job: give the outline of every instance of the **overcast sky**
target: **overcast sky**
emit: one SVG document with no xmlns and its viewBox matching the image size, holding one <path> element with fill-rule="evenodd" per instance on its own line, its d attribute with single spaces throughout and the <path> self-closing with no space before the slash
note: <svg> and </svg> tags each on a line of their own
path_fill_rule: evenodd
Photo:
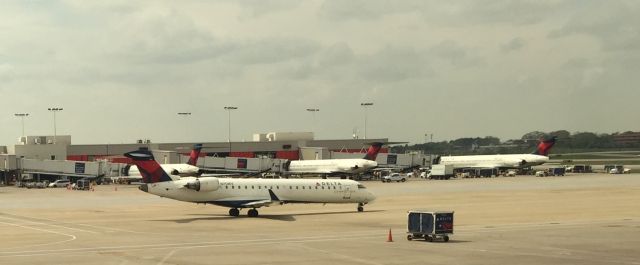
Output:
<svg viewBox="0 0 640 265">
<path fill-rule="evenodd" d="M 314 124 L 309 108 L 319 108 L 315 121 L 316 137 L 322 139 L 349 139 L 355 127 L 363 137 L 365 112 L 359 103 L 374 102 L 368 113 L 367 137 L 383 137 L 398 141 L 422 142 L 426 132 L 439 141 L 468 136 L 497 136 L 507 141 L 534 130 L 594 131 L 604 133 L 640 129 L 640 87 L 640 1 L 546 1 L 429 1 L 373 0 L 291 1 L 264 0 L 242 1 L 64 1 L 35 0 L 0 2 L 0 145 L 13 145 L 21 132 L 20 120 L 13 113 L 30 113 L 25 123 L 27 135 L 53 135 L 53 118 L 47 107 L 63 107 L 57 115 L 58 134 L 71 134 L 75 143 L 129 143 L 144 137 L 156 142 L 227 141 L 227 118 L 224 106 L 238 106 L 232 114 L 232 140 L 251 140 L 254 132 L 313 130 Z M 192 112 L 190 117 L 179 117 L 176 112 Z"/>
</svg>

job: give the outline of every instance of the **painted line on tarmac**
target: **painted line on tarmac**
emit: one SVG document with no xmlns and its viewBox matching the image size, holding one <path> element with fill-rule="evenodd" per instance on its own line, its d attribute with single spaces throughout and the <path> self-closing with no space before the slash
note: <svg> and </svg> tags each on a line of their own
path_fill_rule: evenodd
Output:
<svg viewBox="0 0 640 265">
<path fill-rule="evenodd" d="M 487 225 L 483 225 L 463 226 L 455 229 L 456 233 L 473 232 L 485 232 L 508 231 L 526 230 L 530 229 L 541 228 L 552 226 L 554 227 L 563 226 L 586 226 L 591 225 L 614 224 L 635 224 L 640 223 L 636 220 L 608 219 L 610 220 L 602 219 L 601 220 L 589 221 L 571 221 L 567 222 L 557 221 L 553 221 L 541 223 L 522 223 Z"/>
<path fill-rule="evenodd" d="M 53 224 L 50 224 L 28 220 L 28 218 L 23 218 L 23 219 L 0 216 L 0 218 L 5 219 L 23 222 L 27 222 L 35 224 L 53 227 L 56 227 L 66 229 L 73 230 L 90 233 L 95 234 L 99 234 L 99 232 L 92 231 L 76 228 L 65 226 Z"/>
<path fill-rule="evenodd" d="M 100 229 L 105 231 L 108 232 L 113 232 L 117 231 L 130 233 L 147 234 L 154 234 L 161 235 L 166 233 L 151 233 L 135 231 L 124 229 L 108 227 L 99 226 L 80 223 L 76 223 L 56 220 L 46 218 L 38 217 L 34 217 L 21 215 L 9 214 L 3 214 L 6 215 L 30 219 L 41 220 L 59 223 L 66 225 L 74 225 Z"/>
<path fill-rule="evenodd" d="M 382 265 L 382 263 L 378 263 L 376 262 L 347 255 L 343 254 L 340 254 L 333 251 L 327 251 L 322 249 L 316 248 L 311 247 L 306 245 L 297 245 L 299 246 L 297 247 L 316 252 L 321 252 L 327 255 L 331 256 L 351 262 L 355 262 L 363 264 L 378 265 Z"/>
<path fill-rule="evenodd" d="M 158 265 L 162 265 L 178 251 L 179 251 L 179 249 L 175 249 L 173 250 L 166 255 L 165 256 L 158 264 Z"/>
<path fill-rule="evenodd" d="M 8 257 L 31 256 L 59 254 L 73 254 L 79 252 L 121 251 L 141 250 L 160 249 L 204 248 L 209 247 L 222 247 L 231 246 L 254 245 L 280 243 L 293 243 L 312 242 L 333 241 L 380 237 L 380 231 L 376 231 L 375 235 L 371 233 L 361 234 L 343 234 L 328 236 L 304 237 L 277 238 L 267 239 L 240 240 L 226 241 L 199 242 L 183 243 L 153 244 L 132 245 L 80 248 L 55 249 L 43 250 L 11 251 L 6 251 L 0 252 L 0 257 Z"/>
<path fill-rule="evenodd" d="M 625 264 L 636 264 L 636 260 L 622 260 L 615 256 L 607 257 L 596 255 L 589 257 L 583 257 L 579 256 L 571 255 L 571 253 L 561 253 L 555 254 L 548 251 L 542 251 L 541 253 L 537 253 L 520 251 L 508 250 L 510 251 L 494 250 L 481 249 L 471 248 L 467 248 L 466 250 L 478 252 L 499 254 L 504 255 L 516 255 L 537 257 L 544 258 L 555 258 L 569 260 L 583 261 L 588 263 L 595 261 L 600 264 L 614 263 Z M 574 251 L 568 249 L 565 251 Z M 543 247 L 539 249 L 544 250 Z"/>
<path fill-rule="evenodd" d="M 72 241 L 77 239 L 78 238 L 74 235 L 64 233 L 45 229 L 26 226 L 10 223 L 0 221 L 0 224 L 2 224 L 19 227 L 44 232 L 61 235 L 65 236 L 70 237 L 70 239 L 59 241 L 42 244 L 40 244 L 25 246 L 20 247 L 18 248 L 29 247 L 37 247 L 64 243 Z M 5 248 L 8 249 L 15 249 L 13 248 Z"/>
</svg>

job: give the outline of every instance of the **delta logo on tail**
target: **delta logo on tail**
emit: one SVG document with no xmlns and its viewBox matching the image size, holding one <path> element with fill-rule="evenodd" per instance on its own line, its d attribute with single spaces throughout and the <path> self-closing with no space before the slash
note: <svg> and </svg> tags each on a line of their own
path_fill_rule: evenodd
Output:
<svg viewBox="0 0 640 265">
<path fill-rule="evenodd" d="M 548 156 L 550 149 L 555 145 L 557 136 L 554 136 L 549 139 L 545 140 L 544 139 L 540 139 L 540 141 L 535 152 L 533 154 L 545 156 Z"/>
<path fill-rule="evenodd" d="M 199 158 L 202 148 L 202 144 L 196 144 L 190 153 L 190 157 L 187 163 L 188 164 L 194 166 L 196 166 L 198 158 Z"/>
<path fill-rule="evenodd" d="M 143 183 L 154 183 L 168 181 L 172 181 L 172 179 L 162 168 L 157 161 L 155 161 L 153 154 L 148 150 L 141 149 L 135 151 L 129 152 L 124 154 L 125 157 L 131 158 L 139 170 L 142 177 Z"/>
<path fill-rule="evenodd" d="M 377 156 L 381 149 L 384 144 L 384 143 L 379 142 L 376 142 L 372 143 L 363 159 L 374 161 L 376 160 Z"/>
</svg>

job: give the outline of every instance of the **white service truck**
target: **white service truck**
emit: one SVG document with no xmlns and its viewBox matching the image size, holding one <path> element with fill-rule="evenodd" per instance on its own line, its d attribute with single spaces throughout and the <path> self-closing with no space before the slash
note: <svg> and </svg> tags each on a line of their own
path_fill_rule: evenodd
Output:
<svg viewBox="0 0 640 265">
<path fill-rule="evenodd" d="M 454 169 L 453 165 L 449 165 L 437 164 L 436 165 L 432 165 L 432 167 L 428 175 L 427 176 L 428 179 L 449 179 L 454 176 Z"/>
</svg>

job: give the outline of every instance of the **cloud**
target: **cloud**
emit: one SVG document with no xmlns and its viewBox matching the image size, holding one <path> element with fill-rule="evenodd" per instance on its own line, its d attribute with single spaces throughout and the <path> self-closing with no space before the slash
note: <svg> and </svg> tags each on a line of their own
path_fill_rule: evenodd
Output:
<svg viewBox="0 0 640 265">
<path fill-rule="evenodd" d="M 254 17 L 258 17 L 274 13 L 293 9 L 299 6 L 302 3 L 298 1 L 282 0 L 241 0 L 239 1 L 233 0 L 228 2 L 241 6 L 244 11 L 250 16 Z"/>
<path fill-rule="evenodd" d="M 526 25 L 539 23 L 549 16 L 572 6 L 565 1 L 547 0 L 527 0 L 523 1 L 503 0 L 484 1 L 466 0 L 450 2 L 423 0 L 402 0 L 398 1 L 384 0 L 378 1 L 356 0 L 349 1 L 333 0 L 328 0 L 323 2 L 319 12 L 321 17 L 332 20 L 375 20 L 387 16 L 402 14 L 418 14 L 426 21 L 440 25 L 451 26 L 463 26 L 481 23 L 486 24 L 499 24 Z"/>
<path fill-rule="evenodd" d="M 501 50 L 504 52 L 509 52 L 516 51 L 521 49 L 525 46 L 526 42 L 521 38 L 517 37 L 515 38 L 514 38 L 510 41 L 502 45 L 501 46 Z"/>
<path fill-rule="evenodd" d="M 635 1 L 613 1 L 607 2 L 594 1 L 582 3 L 583 7 L 570 15 L 568 21 L 561 27 L 550 32 L 548 38 L 560 38 L 583 34 L 591 37 L 599 41 L 603 49 L 610 51 L 622 51 L 629 50 L 631 51 L 640 49 L 640 17 L 637 15 L 640 11 L 640 5 Z"/>
<path fill-rule="evenodd" d="M 410 139 L 424 130 L 436 130 L 442 139 L 468 136 L 470 130 L 480 135 L 520 136 L 535 125 L 558 128 L 571 123 L 569 130 L 627 130 L 630 125 L 600 119 L 616 115 L 632 119 L 628 114 L 640 111 L 634 99 L 640 97 L 633 84 L 639 82 L 640 56 L 638 52 L 638 4 L 634 1 L 477 1 L 467 0 L 451 2 L 414 0 L 292 1 L 167 1 L 137 2 L 121 0 L 102 2 L 67 0 L 63 1 L 6 1 L 0 4 L 0 14 L 4 19 L 0 49 L 0 90 L 3 98 L 16 99 L 5 102 L 6 109 L 33 112 L 34 132 L 49 132 L 49 115 L 40 106 L 59 105 L 70 110 L 62 114 L 81 123 L 70 122 L 63 127 L 74 133 L 75 142 L 118 141 L 113 139 L 149 138 L 173 141 L 172 136 L 184 134 L 174 114 L 175 110 L 195 112 L 192 140 L 226 140 L 224 104 L 239 105 L 237 134 L 245 137 L 256 131 L 285 129 L 298 130 L 308 129 L 308 116 L 304 109 L 313 105 L 323 109 L 317 120 L 322 138 L 349 137 L 354 126 L 362 128 L 361 101 L 374 101 L 371 118 L 380 121 L 368 128 L 376 135 L 398 139 Z M 425 101 L 434 109 L 449 109 L 440 115 L 420 115 L 407 119 L 396 119 L 404 115 L 424 112 Z M 626 109 L 623 114 L 597 107 L 604 99 Z M 470 113 L 482 117 L 497 117 L 490 121 L 480 118 L 468 123 L 450 124 L 450 120 L 468 120 Z M 107 125 L 117 127 L 98 137 L 92 128 L 101 128 Z M 0 132 L 0 139 L 13 142 L 15 133 Z M 131 114 L 131 108 L 140 108 L 142 114 Z M 540 117 L 557 116 L 552 122 Z M 505 129 L 504 120 L 514 123 Z"/>
<path fill-rule="evenodd" d="M 418 2 L 412 1 L 406 1 L 402 4 L 398 5 L 396 1 L 383 0 L 381 1 L 353 0 L 349 1 L 333 0 L 325 0 L 322 4 L 319 10 L 320 17 L 332 20 L 357 20 L 361 19 L 368 20 L 372 20 L 377 19 L 385 15 L 402 12 L 409 11 L 411 6 Z"/>
</svg>

